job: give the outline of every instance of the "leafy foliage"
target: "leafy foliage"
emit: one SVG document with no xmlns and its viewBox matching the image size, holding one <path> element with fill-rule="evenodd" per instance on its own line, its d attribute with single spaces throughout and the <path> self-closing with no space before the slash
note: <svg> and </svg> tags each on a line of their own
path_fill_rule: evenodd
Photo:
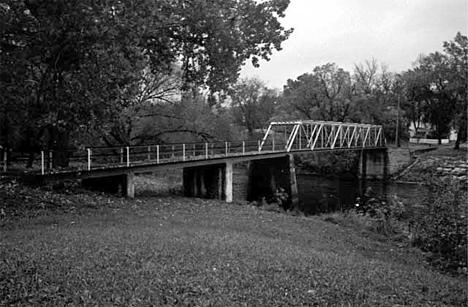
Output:
<svg viewBox="0 0 468 307">
<path fill-rule="evenodd" d="M 0 143 L 5 147 L 18 149 L 22 145 L 29 151 L 36 151 L 41 148 L 64 150 L 71 145 L 70 134 L 86 131 L 91 135 L 106 132 L 114 136 L 108 142 L 129 143 L 131 136 L 129 118 L 136 113 L 140 103 L 166 99 L 169 90 L 190 91 L 205 87 L 210 97 L 229 88 L 237 79 L 241 65 L 250 58 L 256 66 L 260 58 L 268 60 L 273 51 L 281 49 L 281 44 L 293 30 L 284 30 L 279 21 L 289 4 L 289 0 L 274 0 L 258 2 L 253 0 L 237 1 L 170 1 L 166 0 L 158 1 L 142 0 L 132 1 L 20 0 L 1 0 L 0 12 L 2 23 L 0 42 L 1 63 L 0 104 L 2 120 L 0 126 Z M 166 80 L 174 66 L 180 66 L 180 80 Z"/>
<path fill-rule="evenodd" d="M 274 90 L 268 89 L 262 81 L 258 79 L 253 78 L 249 79 L 243 79 L 236 83 L 230 91 L 230 96 L 232 103 L 234 119 L 238 125 L 247 129 L 249 138 L 253 136 L 256 129 L 262 129 L 268 126 L 269 123 L 274 116 L 276 104 L 278 100 L 278 96 Z"/>
<path fill-rule="evenodd" d="M 359 155 L 360 154 L 353 151 L 344 151 L 340 152 L 329 153 L 325 152 L 315 153 L 297 156 L 297 163 L 300 168 L 310 172 L 328 176 L 339 174 L 355 174 L 357 170 Z"/>
<path fill-rule="evenodd" d="M 452 71 L 450 81 L 456 101 L 456 107 L 454 123 L 454 127 L 456 127 L 458 132 L 455 146 L 455 150 L 459 148 L 460 143 L 467 140 L 468 93 L 468 38 L 459 32 L 458 32 L 453 40 L 454 41 L 444 42 L 444 50 L 448 57 L 449 69 Z"/>
<path fill-rule="evenodd" d="M 335 63 L 329 63 L 314 68 L 313 73 L 306 73 L 300 76 L 295 80 L 289 79 L 284 87 L 284 103 L 288 105 L 300 118 L 335 121 L 343 121 L 349 117 L 351 98 L 351 78 L 349 73 L 340 68 Z"/>
<path fill-rule="evenodd" d="M 415 243 L 424 250 L 430 253 L 429 259 L 432 264 L 444 270 L 468 273 L 467 244 L 468 236 L 467 231 L 468 215 L 468 194 L 465 187 L 458 183 L 448 180 L 433 180 L 428 185 L 428 193 L 417 213 L 417 219 L 414 220 L 414 226 L 417 230 Z"/>
</svg>

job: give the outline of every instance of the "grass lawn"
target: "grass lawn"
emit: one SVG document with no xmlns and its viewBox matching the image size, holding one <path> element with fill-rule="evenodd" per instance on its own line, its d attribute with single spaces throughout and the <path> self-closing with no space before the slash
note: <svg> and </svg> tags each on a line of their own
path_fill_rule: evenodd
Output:
<svg viewBox="0 0 468 307">
<path fill-rule="evenodd" d="M 0 189 L 0 205 L 5 213 L 0 221 L 0 306 L 462 306 L 467 304 L 467 283 L 465 279 L 441 274 L 430 269 L 419 252 L 401 244 L 379 240 L 351 227 L 347 228 L 323 221 L 320 217 L 298 217 L 265 211 L 249 206 L 229 205 L 221 202 L 177 197 L 143 197 L 133 200 L 128 200 L 85 192 L 68 194 L 3 185 Z"/>
</svg>

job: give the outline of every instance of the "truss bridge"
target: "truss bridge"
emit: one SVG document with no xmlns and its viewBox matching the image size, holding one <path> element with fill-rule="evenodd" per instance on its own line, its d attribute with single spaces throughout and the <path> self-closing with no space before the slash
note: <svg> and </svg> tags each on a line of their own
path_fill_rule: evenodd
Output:
<svg viewBox="0 0 468 307">
<path fill-rule="evenodd" d="M 40 155 L 40 159 L 35 159 L 34 165 L 22 174 L 31 183 L 77 179 L 85 186 L 112 192 L 120 191 L 130 197 L 134 196 L 134 175 L 168 169 L 183 169 L 183 186 L 185 195 L 189 196 L 217 198 L 232 202 L 234 198 L 252 200 L 274 193 L 278 186 L 285 187 L 293 202 L 297 192 L 294 159 L 294 155 L 315 152 L 347 150 L 359 152 L 358 176 L 368 178 L 385 178 L 388 161 L 387 152 L 382 126 L 377 125 L 307 120 L 279 121 L 270 123 L 262 139 L 254 141 L 236 141 L 166 144 L 154 144 L 135 146 L 107 147 L 93 147 L 67 152 L 67 165 L 60 165 L 56 163 L 58 155 L 63 157 L 64 152 L 42 151 L 33 155 Z M 235 178 L 233 171 L 233 164 L 248 166 L 247 180 Z M 11 159 L 8 164 L 5 150 L 2 172 L 19 163 L 20 159 Z M 263 191 L 259 194 L 252 194 L 252 191 Z"/>
</svg>

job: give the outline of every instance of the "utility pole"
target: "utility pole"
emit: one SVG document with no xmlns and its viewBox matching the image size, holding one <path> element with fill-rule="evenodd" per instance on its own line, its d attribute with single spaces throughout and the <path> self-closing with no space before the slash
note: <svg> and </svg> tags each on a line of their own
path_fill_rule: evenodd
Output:
<svg viewBox="0 0 468 307">
<path fill-rule="evenodd" d="M 396 139 L 395 137 L 396 142 L 396 146 L 399 147 L 400 147 L 399 129 L 399 125 L 400 109 L 400 93 L 398 93 L 397 108 L 397 112 L 396 129 Z"/>
</svg>

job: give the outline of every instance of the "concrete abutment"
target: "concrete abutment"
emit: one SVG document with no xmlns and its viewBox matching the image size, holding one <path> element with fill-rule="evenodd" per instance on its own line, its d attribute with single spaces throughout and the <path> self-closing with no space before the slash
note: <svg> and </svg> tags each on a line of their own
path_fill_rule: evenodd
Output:
<svg viewBox="0 0 468 307">
<path fill-rule="evenodd" d="M 358 172 L 358 177 L 364 179 L 371 179 L 384 180 L 387 178 L 388 170 L 388 150 L 385 148 L 381 149 L 371 149 L 363 150 L 360 152 Z"/>
</svg>

